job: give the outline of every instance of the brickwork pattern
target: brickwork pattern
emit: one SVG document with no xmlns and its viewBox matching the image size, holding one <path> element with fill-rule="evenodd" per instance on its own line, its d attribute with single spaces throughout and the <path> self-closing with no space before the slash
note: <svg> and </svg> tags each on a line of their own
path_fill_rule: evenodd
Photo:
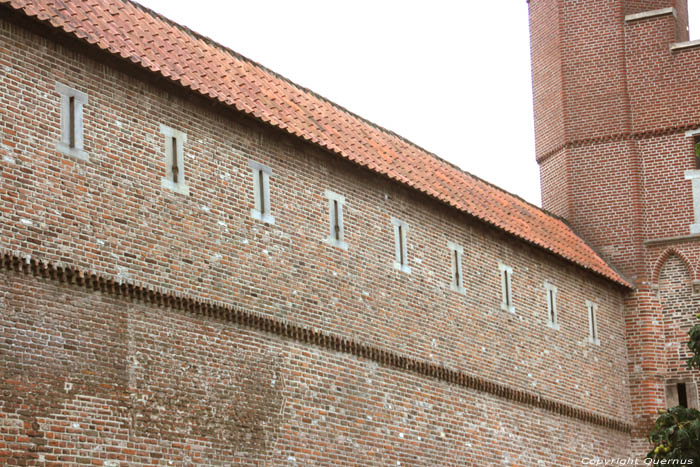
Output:
<svg viewBox="0 0 700 467">
<path fill-rule="evenodd" d="M 273 323 L 250 313 L 221 309 L 221 305 L 198 306 L 120 287 L 118 283 L 79 277 L 74 273 L 4 257 L 1 290 L 2 373 L 8 377 L 1 384 L 0 425 L 5 435 L 0 443 L 0 461 L 12 465 L 131 465 L 242 464 L 329 463 L 351 465 L 419 464 L 424 465 L 497 465 L 530 464 L 561 465 L 586 456 L 626 456 L 629 451 L 628 427 L 597 420 L 580 420 L 580 414 L 570 412 L 553 417 L 554 405 L 513 396 L 492 385 L 462 384 L 441 370 L 424 374 L 422 369 L 355 348 L 332 345 L 332 337 L 311 337 L 313 332 L 277 329 Z"/>
<path fill-rule="evenodd" d="M 670 255 L 665 262 L 660 272 L 658 296 L 662 311 L 667 356 L 666 361 L 668 379 L 700 379 L 696 371 L 690 371 L 684 363 L 691 355 L 687 345 L 689 329 L 695 324 L 697 311 L 700 304 L 700 297 L 694 294 L 690 273 L 685 262 L 676 255 Z"/>
<path fill-rule="evenodd" d="M 15 136 L 9 139 L 14 161 L 3 166 L 4 192 L 10 211 L 3 214 L 3 244 L 12 251 L 178 292 L 187 291 L 347 335 L 414 356 L 439 360 L 455 368 L 478 369 L 478 373 L 504 382 L 529 387 L 624 418 L 626 402 L 617 397 L 618 369 L 624 366 L 619 288 L 564 266 L 559 260 L 499 234 L 436 205 L 424 205 L 409 192 L 307 147 L 296 147 L 259 131 L 250 130 L 123 75 L 109 75 L 106 69 L 33 44 L 35 69 L 24 72 L 18 64 L 13 73 L 35 73 L 45 59 L 51 65 L 38 75 L 36 95 L 7 95 L 32 116 L 44 109 L 47 120 L 39 125 L 10 118 L 5 121 Z M 92 158 L 86 165 L 48 149 L 57 137 L 56 97 L 50 87 L 54 77 L 91 91 L 91 106 L 85 108 L 86 127 L 85 144 Z M 191 195 L 186 197 L 160 189 L 160 177 L 164 173 L 163 142 L 157 130 L 159 119 L 188 133 L 186 168 Z M 250 158 L 272 167 L 271 198 L 276 224 L 263 224 L 249 216 L 253 203 Z M 328 211 L 323 191 L 330 188 L 346 196 L 345 217 L 348 252 L 326 245 Z M 395 271 L 392 215 L 409 223 L 408 251 L 412 274 Z M 551 365 L 561 365 L 581 386 L 592 387 L 604 371 L 608 389 L 591 395 L 569 392 L 551 379 Z M 560 287 L 562 332 L 552 334 L 546 325 L 545 279 Z M 584 303 L 588 299 L 598 302 L 604 346 L 592 349 L 580 345 L 588 337 Z M 448 240 L 465 246 L 463 267 L 467 296 L 452 292 Z M 499 261 L 512 266 L 516 316 L 501 313 Z M 533 337 L 504 350 L 493 337 L 512 326 Z M 16 50 L 17 63 L 29 50 L 18 41 L 9 50 Z M 595 361 L 578 361 L 590 352 L 607 363 L 602 370 Z M 548 354 L 538 347 L 542 340 L 552 341 Z M 511 367 L 519 355 L 530 355 L 523 364 Z M 463 329 L 481 329 L 480 335 L 465 335 Z M 72 75 L 71 69 L 86 70 Z"/>
<path fill-rule="evenodd" d="M 34 458 L 46 441 L 71 422 L 57 442 L 71 445 L 69 457 L 107 459 L 101 454 L 116 448 L 124 462 L 224 463 L 270 455 L 320 462 L 349 459 L 410 461 L 416 455 L 458 463 L 465 452 L 496 462 L 516 462 L 520 451 L 526 460 L 627 453 L 630 412 L 627 386 L 621 287 L 372 173 L 229 112 L 213 110 L 201 101 L 167 91 L 5 21 L 0 23 L 1 111 L 0 230 L 3 248 L 26 260 L 109 278 L 112 290 L 119 282 L 172 295 L 187 294 L 253 311 L 261 328 L 294 330 L 302 344 L 280 343 L 279 337 L 259 336 L 246 343 L 234 332 L 194 318 L 168 318 L 160 307 L 124 305 L 97 291 L 89 295 L 17 278 L 2 299 L 13 303 L 2 331 L 12 337 L 3 352 L 14 376 L 5 381 L 5 424 L 20 432 L 8 458 Z M 54 151 L 60 130 L 55 80 L 88 93 L 91 101 L 84 107 L 86 163 Z M 160 187 L 165 165 L 161 123 L 187 133 L 185 167 L 190 196 L 173 193 Z M 249 216 L 253 201 L 250 159 L 271 167 L 270 196 L 275 225 L 263 224 Z M 327 245 L 328 206 L 325 189 L 343 194 L 347 251 Z M 407 221 L 410 275 L 393 269 L 394 250 L 391 216 Z M 500 311 L 499 261 L 512 267 L 515 315 Z M 451 291 L 449 240 L 463 246 L 464 295 Z M 545 280 L 559 287 L 559 332 L 547 327 Z M 601 346 L 589 345 L 585 299 L 597 302 Z M 376 389 L 363 381 L 358 358 L 382 361 Z M 349 355 L 309 349 L 308 344 L 332 334 Z M 413 405 L 428 393 L 432 412 L 417 411 L 413 424 L 395 408 Z M 373 428 L 370 440 L 357 425 L 364 415 L 390 420 Z M 507 460 L 498 456 L 492 436 L 514 443 Z M 22 289 L 67 315 L 46 318 L 46 306 L 25 298 Z M 398 449 L 397 428 L 405 429 L 413 447 Z M 308 391 L 322 382 L 332 392 L 315 398 Z M 38 350 L 30 357 L 17 351 L 31 344 Z M 235 340 L 245 350 L 238 354 L 226 347 Z M 22 395 L 28 387 L 40 387 L 27 401 Z M 98 443 L 92 431 L 113 433 Z M 483 413 L 469 426 L 468 410 Z M 109 426 L 93 428 L 102 413 Z M 370 401 L 394 401 L 373 410 Z M 86 423 L 92 441 L 80 441 Z M 322 452 L 316 442 L 330 436 Z M 330 426 L 312 424 L 333 417 Z M 53 274 L 37 266 L 39 276 Z M 342 392 L 342 406 L 332 405 Z"/>
<path fill-rule="evenodd" d="M 625 286 L 630 285 L 563 222 L 536 207 L 461 170 L 390 132 L 364 120 L 223 47 L 126 0 L 72 0 L 67 4 L 53 0 L 0 0 L 0 8 L 20 21 L 48 28 L 50 34 L 64 34 L 77 41 L 79 47 L 89 49 L 146 74 L 148 80 L 156 80 L 177 86 L 180 92 L 187 88 L 216 106 L 224 105 L 293 136 L 308 141 L 345 159 L 414 189 L 522 239 L 552 252 Z"/>
<path fill-rule="evenodd" d="M 540 162 L 543 206 L 562 216 L 607 259 L 635 283 L 636 291 L 625 298 L 631 399 L 636 426 L 633 432 L 634 451 L 639 454 L 646 452 L 645 435 L 658 410 L 665 407 L 664 385 L 682 366 L 683 353 L 677 351 L 688 324 L 685 314 L 698 307 L 690 285 L 700 265 L 700 239 L 689 236 L 693 215 L 691 183 L 683 178 L 685 171 L 695 168 L 692 138 L 686 137 L 685 131 L 700 127 L 700 88 L 696 71 L 700 58 L 700 48 L 694 47 L 672 50 L 670 45 L 687 39 L 687 1 L 664 0 L 652 1 L 618 0 L 600 8 L 600 1 L 558 2 L 560 36 L 549 40 L 545 32 L 553 27 L 540 24 L 538 11 L 553 8 L 540 2 L 530 2 L 533 43 L 546 42 L 562 47 L 561 56 L 542 56 L 540 60 L 562 63 L 562 75 L 541 76 L 533 73 L 534 89 L 561 87 L 561 95 L 549 98 L 564 101 L 565 141 L 537 146 L 537 157 Z M 625 15 L 673 7 L 675 12 L 626 22 Z M 681 277 L 674 258 L 682 258 L 689 276 L 671 286 L 670 277 Z M 535 118 L 545 123 L 550 117 L 548 109 L 542 108 Z M 537 139 L 550 140 L 547 128 L 540 131 L 536 123 Z M 564 183 L 555 175 L 564 165 L 569 179 Z M 533 63 L 533 69 L 548 66 Z M 558 108 L 550 112 L 558 116 Z"/>
</svg>

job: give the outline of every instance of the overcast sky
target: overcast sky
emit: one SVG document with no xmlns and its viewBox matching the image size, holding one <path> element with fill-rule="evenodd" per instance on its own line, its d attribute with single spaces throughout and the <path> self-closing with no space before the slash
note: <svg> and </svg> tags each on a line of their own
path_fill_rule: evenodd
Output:
<svg viewBox="0 0 700 467">
<path fill-rule="evenodd" d="M 472 173 L 540 206 L 539 170 L 535 161 L 527 2 L 523 0 L 492 0 L 487 2 L 360 0 L 339 2 L 326 0 L 184 1 L 162 0 L 136 0 L 141 4 L 222 44 L 363 117 L 401 135 L 409 140 Z M 700 18 L 694 21 L 700 0 L 688 0 L 691 7 L 691 25 L 700 23 Z"/>
</svg>

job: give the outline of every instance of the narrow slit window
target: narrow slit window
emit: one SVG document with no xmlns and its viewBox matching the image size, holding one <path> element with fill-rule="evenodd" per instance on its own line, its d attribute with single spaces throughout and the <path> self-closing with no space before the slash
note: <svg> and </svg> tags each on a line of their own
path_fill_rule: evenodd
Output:
<svg viewBox="0 0 700 467">
<path fill-rule="evenodd" d="M 557 300 L 557 288 L 549 283 L 545 283 L 545 288 L 547 300 L 547 322 L 548 326 L 555 329 L 559 329 L 558 319 Z"/>
<path fill-rule="evenodd" d="M 186 178 L 184 152 L 184 146 L 187 140 L 187 135 L 183 132 L 161 124 L 160 131 L 164 138 L 165 154 L 165 175 L 162 179 L 161 187 L 180 194 L 189 195 L 189 188 L 186 182 Z"/>
<path fill-rule="evenodd" d="M 587 306 L 589 322 L 589 341 L 597 345 L 600 345 L 600 341 L 598 332 L 597 311 L 598 306 L 594 302 L 587 301 Z"/>
<path fill-rule="evenodd" d="M 333 200 L 333 235 L 335 240 L 338 241 L 340 240 L 340 232 L 339 219 L 338 210 L 339 210 L 338 206 L 338 202 L 337 200 Z"/>
<path fill-rule="evenodd" d="M 694 165 L 694 169 L 698 170 L 699 168 L 700 170 L 700 135 L 696 134 L 693 139 L 693 143 Z"/>
<path fill-rule="evenodd" d="M 454 251 L 454 258 L 455 266 L 453 271 L 454 275 L 454 285 L 459 286 L 461 282 L 461 278 L 459 268 L 459 256 L 457 251 Z"/>
<path fill-rule="evenodd" d="M 69 148 L 74 149 L 76 146 L 76 142 L 75 125 L 76 121 L 75 108 L 75 96 L 70 96 L 69 101 Z"/>
<path fill-rule="evenodd" d="M 465 290 L 463 286 L 462 261 L 463 251 L 462 247 L 450 241 L 448 245 L 451 255 L 451 266 L 452 274 L 451 289 L 460 293 L 465 293 Z"/>
<path fill-rule="evenodd" d="M 327 190 L 323 193 L 328 200 L 329 214 L 329 226 L 328 237 L 324 240 L 331 245 L 347 250 L 348 246 L 345 240 L 345 233 L 343 207 L 345 203 L 345 198 L 341 195 Z"/>
<path fill-rule="evenodd" d="M 171 167 L 172 179 L 173 183 L 177 184 L 179 180 L 178 152 L 178 146 L 176 137 L 171 137 Z"/>
<path fill-rule="evenodd" d="M 251 168 L 253 181 L 254 207 L 251 211 L 251 216 L 256 219 L 266 223 L 273 224 L 275 220 L 271 213 L 272 205 L 270 199 L 270 190 L 269 185 L 272 172 L 270 168 L 264 165 L 254 161 L 249 161 L 249 167 Z"/>
<path fill-rule="evenodd" d="M 501 278 L 502 300 L 501 305 L 501 309 L 512 313 L 516 312 L 513 304 L 512 281 L 512 268 L 499 263 L 499 270 Z"/>
<path fill-rule="evenodd" d="M 555 320 L 555 314 L 554 303 L 553 291 L 549 289 L 549 316 L 550 322 L 554 322 Z"/>
<path fill-rule="evenodd" d="M 411 269 L 408 264 L 407 247 L 407 237 L 408 225 L 404 222 L 396 218 L 392 218 L 392 223 L 394 227 L 395 245 L 395 256 L 394 267 L 397 269 L 407 273 L 411 273 Z"/>
<path fill-rule="evenodd" d="M 257 170 L 258 179 L 257 177 L 258 183 L 258 197 L 260 206 L 259 210 L 262 215 L 268 214 L 268 207 L 266 202 L 266 198 L 264 178 L 265 178 L 263 170 Z"/>
<path fill-rule="evenodd" d="M 88 95 L 57 82 L 56 85 L 56 90 L 60 96 L 60 110 L 61 138 L 56 144 L 57 151 L 75 158 L 88 161 L 88 153 L 84 150 L 83 141 L 83 107 L 88 103 Z"/>
<path fill-rule="evenodd" d="M 678 383 L 677 385 L 678 401 L 678 405 L 687 408 L 688 406 L 688 401 L 686 388 L 686 384 L 684 383 Z"/>
</svg>

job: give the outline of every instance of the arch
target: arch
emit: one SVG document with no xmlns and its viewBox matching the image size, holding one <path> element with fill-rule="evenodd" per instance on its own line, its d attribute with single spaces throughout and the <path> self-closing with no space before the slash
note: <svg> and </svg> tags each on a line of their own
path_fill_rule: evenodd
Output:
<svg viewBox="0 0 700 467">
<path fill-rule="evenodd" d="M 659 284 L 659 277 L 661 270 L 668 259 L 672 256 L 677 256 L 682 261 L 686 268 L 691 280 L 695 280 L 695 270 L 686 256 L 675 247 L 670 247 L 661 254 L 655 263 L 652 273 L 652 283 L 658 286 Z"/>
</svg>

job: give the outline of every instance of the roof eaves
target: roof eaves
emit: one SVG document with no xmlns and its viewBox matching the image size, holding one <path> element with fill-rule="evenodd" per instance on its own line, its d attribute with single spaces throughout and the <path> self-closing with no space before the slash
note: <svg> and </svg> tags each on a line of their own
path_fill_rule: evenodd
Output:
<svg viewBox="0 0 700 467">
<path fill-rule="evenodd" d="M 470 173 L 399 135 L 349 111 L 343 107 L 308 89 L 298 85 L 285 77 L 230 49 L 209 38 L 173 21 L 133 0 L 122 0 L 132 4 L 146 13 L 177 28 L 196 39 L 201 40 L 235 58 L 242 60 L 276 78 L 286 82 L 300 91 L 307 93 L 339 110 L 343 113 L 361 121 L 381 132 L 398 139 L 441 162 L 450 166 L 467 176 L 504 194 L 532 207 L 546 216 L 561 222 L 577 237 L 584 242 L 605 265 L 612 274 L 597 270 L 560 251 L 540 242 L 528 238 L 513 229 L 472 212 L 468 209 L 459 207 L 456 202 L 433 190 L 429 190 L 411 183 L 399 174 L 389 174 L 376 165 L 366 162 L 336 146 L 319 141 L 308 135 L 299 133 L 283 123 L 274 121 L 252 108 L 248 109 L 235 100 L 233 102 L 215 93 L 210 93 L 194 85 L 183 76 L 175 76 L 152 64 L 146 58 L 133 54 L 116 53 L 110 48 L 100 47 L 99 41 L 91 40 L 89 35 L 65 22 L 56 26 L 48 15 L 38 15 L 36 11 L 29 11 L 30 6 L 15 6 L 15 1 L 9 4 L 13 9 L 22 11 L 27 17 L 32 17 L 37 21 L 59 29 L 91 45 L 107 51 L 111 55 L 118 55 L 128 62 L 139 65 L 144 69 L 167 79 L 182 87 L 187 88 L 199 95 L 233 107 L 240 112 L 253 117 L 264 124 L 275 127 L 304 140 L 312 143 L 342 157 L 399 183 L 413 188 L 457 210 L 537 247 L 547 251 L 593 273 L 630 289 L 634 287 L 613 267 L 605 261 L 595 249 L 590 246 L 586 240 L 571 229 L 570 225 L 562 219 L 531 203 L 501 188 Z M 8 4 L 8 0 L 0 0 L 0 4 Z"/>
</svg>

